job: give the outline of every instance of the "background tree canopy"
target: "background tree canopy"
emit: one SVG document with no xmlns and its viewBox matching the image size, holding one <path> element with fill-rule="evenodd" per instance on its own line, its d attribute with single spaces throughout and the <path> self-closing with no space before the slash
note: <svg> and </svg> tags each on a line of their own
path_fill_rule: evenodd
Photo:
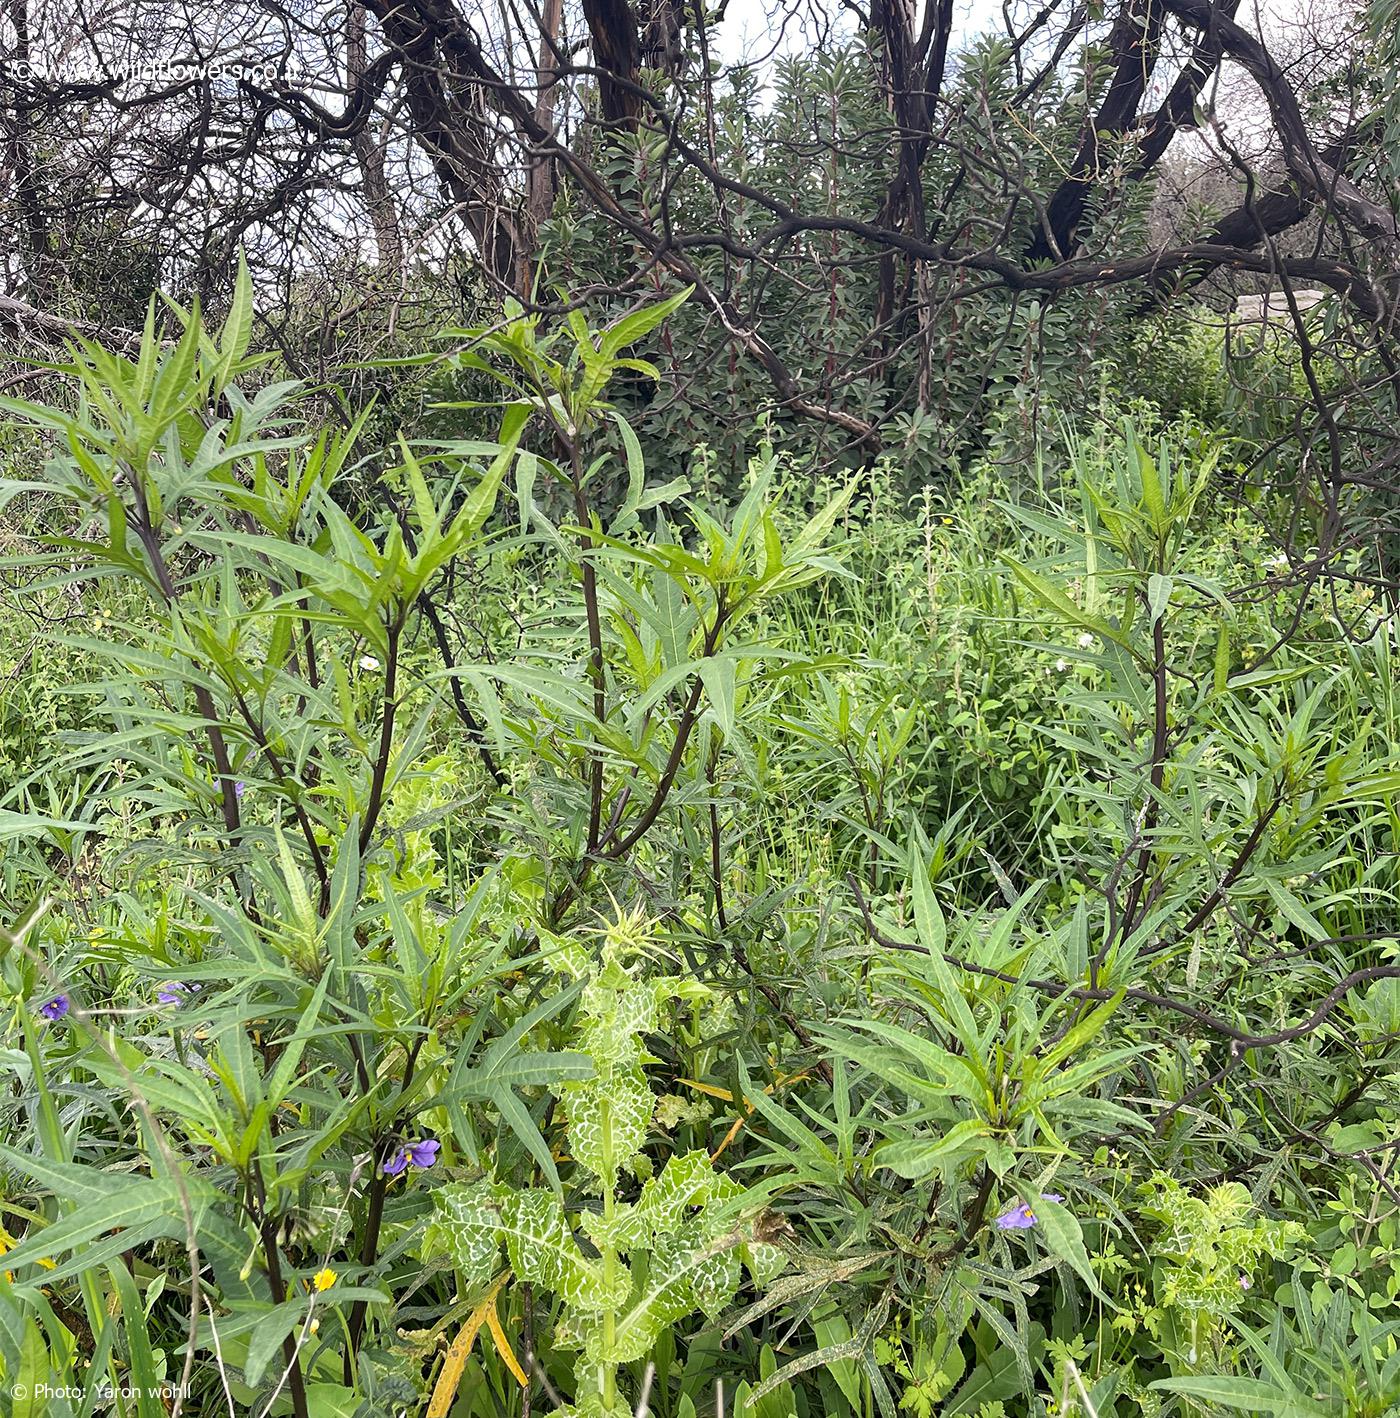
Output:
<svg viewBox="0 0 1400 1418">
<path fill-rule="evenodd" d="M 2 1418 L 536 1418 L 1215 1418 L 1380 1418 L 1400 1411 L 1400 612 L 1396 469 L 1400 467 L 1400 30 L 1394 0 L 1255 14 L 1228 0 L 1047 0 L 963 13 L 950 0 L 778 5 L 667 0 L 237 0 L 225 6 L 6 2 L 0 40 L 0 1390 Z"/>
<path fill-rule="evenodd" d="M 474 324 L 510 293 L 528 305 L 618 308 L 648 292 L 697 289 L 665 348 L 664 386 L 640 423 L 671 452 L 743 427 L 764 407 L 827 459 L 858 460 L 895 445 L 933 468 L 963 461 L 1004 388 L 1034 368 L 1069 403 L 1086 395 L 1108 350 L 1156 344 L 1151 317 L 1197 297 L 1219 309 L 1234 293 L 1282 283 L 1334 292 L 1358 339 L 1385 360 L 1396 296 L 1394 14 L 1388 3 L 1260 20 L 1206 0 L 1010 6 L 978 32 L 951 3 L 802 6 L 731 14 L 682 3 L 386 4 L 78 7 L 10 8 L 4 70 L 6 263 L 14 322 L 31 335 L 66 317 L 110 331 L 137 326 L 152 283 L 181 296 L 227 299 L 238 249 L 246 249 L 260 289 L 280 295 L 262 317 L 292 369 L 309 376 L 447 320 Z"/>
</svg>

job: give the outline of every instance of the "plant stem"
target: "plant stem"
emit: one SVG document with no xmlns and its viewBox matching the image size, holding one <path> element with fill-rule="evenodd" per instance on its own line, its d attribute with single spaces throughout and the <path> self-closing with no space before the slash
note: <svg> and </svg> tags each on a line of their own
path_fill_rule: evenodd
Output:
<svg viewBox="0 0 1400 1418">
<path fill-rule="evenodd" d="M 300 1362 L 296 1332 L 291 1330 L 284 1338 L 282 1348 L 288 1375 L 288 1384 L 296 1418 L 308 1418 L 309 1413 Z M 260 1232 L 269 1281 L 275 1302 L 280 1303 L 286 1299 L 286 1290 L 281 1273 L 279 1248 L 276 1235 L 277 1223 L 264 1212 L 260 1224 Z"/>
<path fill-rule="evenodd" d="M 359 850 L 362 856 L 369 847 L 381 811 L 390 758 L 392 754 L 393 735 L 397 705 L 396 696 L 400 641 L 403 621 L 401 613 L 387 628 L 387 640 L 388 646 L 380 736 L 371 785 L 370 797 L 359 839 Z"/>
<path fill-rule="evenodd" d="M 375 1171 L 372 1180 L 359 1263 L 366 1269 L 372 1268 L 377 1259 L 386 1194 L 391 1178 L 383 1171 L 384 1145 L 390 1133 L 375 1140 L 374 1153 Z M 350 1386 L 355 1351 L 365 1323 L 367 1308 L 365 1300 L 358 1300 L 353 1303 L 347 1322 L 348 1341 L 344 1364 L 345 1385 Z M 415 1076 L 417 1058 L 427 1035 L 421 1035 L 409 1049 L 405 1064 L 403 1082 L 400 1089 L 400 1097 L 407 1093 Z"/>
<path fill-rule="evenodd" d="M 567 451 L 576 513 L 580 528 L 581 578 L 590 651 L 588 672 L 593 685 L 593 709 L 595 719 L 600 726 L 606 721 L 607 710 L 601 622 L 595 569 L 590 556 L 596 546 L 590 529 L 591 514 L 585 490 L 581 447 L 576 432 L 566 435 L 561 430 L 559 435 Z M 598 847 L 601 830 L 603 795 L 603 758 L 595 752 L 590 768 L 589 787 L 589 818 L 587 836 L 587 852 L 591 854 Z"/>
<path fill-rule="evenodd" d="M 615 1213 L 614 1178 L 611 1148 L 612 1107 L 605 1095 L 600 1103 L 603 1171 L 602 1201 L 605 1226 L 610 1238 Z M 608 1359 L 600 1365 L 600 1387 L 604 1410 L 610 1414 L 616 1403 L 616 1366 Z M 600 1248 L 605 1294 L 612 1296 L 617 1262 L 617 1254 L 610 1240 Z M 616 1313 L 610 1305 L 603 1315 L 604 1350 L 612 1353 L 616 1336 Z"/>
</svg>

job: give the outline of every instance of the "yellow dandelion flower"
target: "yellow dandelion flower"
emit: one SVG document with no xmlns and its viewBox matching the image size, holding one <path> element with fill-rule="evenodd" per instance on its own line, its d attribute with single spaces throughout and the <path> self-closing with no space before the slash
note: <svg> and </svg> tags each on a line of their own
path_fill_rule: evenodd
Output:
<svg viewBox="0 0 1400 1418">
<path fill-rule="evenodd" d="M 338 1278 L 337 1272 L 328 1267 L 320 1270 L 313 1278 L 313 1283 L 317 1291 L 324 1292 L 333 1286 Z"/>
</svg>

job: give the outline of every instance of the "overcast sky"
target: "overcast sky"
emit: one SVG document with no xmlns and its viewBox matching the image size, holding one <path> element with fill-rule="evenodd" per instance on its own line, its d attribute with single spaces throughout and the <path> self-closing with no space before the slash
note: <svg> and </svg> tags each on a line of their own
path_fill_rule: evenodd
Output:
<svg viewBox="0 0 1400 1418">
<path fill-rule="evenodd" d="M 748 62 L 762 70 L 783 53 L 809 53 L 824 44 L 837 45 L 851 34 L 855 22 L 849 10 L 835 3 L 809 5 L 800 0 L 729 0 L 717 39 L 717 52 L 726 63 Z M 1299 29 L 1312 14 L 1336 13 L 1345 0 L 1243 0 L 1236 15 L 1242 25 L 1263 35 L 1285 69 L 1297 64 L 1305 68 L 1316 59 L 1308 42 L 1299 38 Z M 1235 141 L 1248 150 L 1267 145 L 1269 128 L 1265 104 L 1254 81 L 1228 62 L 1206 94 Z M 954 53 L 988 30 L 1004 31 L 1002 0 L 958 0 L 952 49 Z M 1034 10 L 1023 0 L 1011 0 L 1018 25 L 1039 8 L 1043 0 L 1034 0 Z M 1182 144 L 1211 142 L 1207 134 L 1183 134 Z M 835 19 L 825 22 L 813 15 L 816 10 L 829 10 Z M 1158 76 L 1164 86 L 1175 75 L 1174 67 Z M 916 0 L 920 20 L 927 0 Z"/>
<path fill-rule="evenodd" d="M 770 18 L 770 11 L 794 7 L 771 0 L 729 0 L 719 35 L 719 51 L 725 62 L 760 62 L 784 51 L 808 49 L 816 35 L 812 30 L 813 23 L 804 5 L 796 19 L 787 19 L 785 29 Z M 1252 30 L 1258 25 L 1271 37 L 1280 37 L 1289 24 L 1300 21 L 1317 0 L 1244 0 L 1237 17 Z M 1003 26 L 1001 0 L 958 0 L 954 51 L 980 33 Z M 852 20 L 849 12 L 831 5 L 848 34 Z M 920 17 L 926 0 L 918 0 Z M 805 38 L 801 28 L 805 25 L 809 32 Z"/>
<path fill-rule="evenodd" d="M 799 26 L 803 20 L 789 21 L 788 32 L 782 33 L 771 22 L 768 11 L 774 8 L 773 0 L 729 0 L 720 34 L 720 51 L 726 62 L 758 61 L 777 50 L 805 48 Z M 958 0 L 958 34 L 964 41 L 999 22 L 1001 10 L 1000 0 Z M 849 12 L 837 11 L 848 31 L 851 23 Z"/>
</svg>

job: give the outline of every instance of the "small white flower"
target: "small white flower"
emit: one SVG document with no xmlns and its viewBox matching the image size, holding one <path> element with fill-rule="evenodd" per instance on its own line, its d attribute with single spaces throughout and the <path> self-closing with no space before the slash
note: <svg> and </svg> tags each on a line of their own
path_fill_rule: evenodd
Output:
<svg viewBox="0 0 1400 1418">
<path fill-rule="evenodd" d="M 1090 648 L 1094 642 L 1094 637 L 1092 633 L 1086 631 L 1078 637 L 1077 643 L 1080 648 Z"/>
<path fill-rule="evenodd" d="M 1055 667 L 1058 672 L 1063 673 L 1068 670 L 1069 666 L 1067 661 L 1062 658 L 1056 661 Z"/>
<path fill-rule="evenodd" d="M 380 662 L 374 657 L 370 655 L 363 655 L 359 660 L 359 667 L 366 671 L 376 671 L 380 669 Z"/>
</svg>

